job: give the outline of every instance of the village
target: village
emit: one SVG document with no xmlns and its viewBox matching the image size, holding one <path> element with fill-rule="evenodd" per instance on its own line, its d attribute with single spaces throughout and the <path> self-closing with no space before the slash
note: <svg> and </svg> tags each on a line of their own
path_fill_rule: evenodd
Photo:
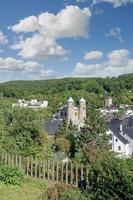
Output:
<svg viewBox="0 0 133 200">
<path fill-rule="evenodd" d="M 133 155 L 133 106 L 129 105 L 125 105 L 115 106 L 111 97 L 106 97 L 105 100 L 104 107 L 102 108 L 97 109 L 97 110 L 101 115 L 104 119 L 107 125 L 107 131 L 106 131 L 111 137 L 110 142 L 112 150 L 112 151 L 116 152 L 120 155 L 118 156 L 132 157 Z M 77 128 L 79 132 L 84 126 L 84 125 L 86 117 L 86 100 L 82 97 L 79 101 L 79 106 L 77 107 L 75 106 L 74 101 L 72 97 L 71 98 L 70 96 L 65 105 L 60 108 L 59 109 L 57 113 L 52 116 L 54 117 L 50 120 L 46 120 L 44 123 L 44 129 L 48 135 L 53 136 L 56 131 L 63 120 L 65 120 L 68 125 L 71 121 Z M 12 104 L 12 108 L 16 107 L 25 108 L 38 109 L 47 108 L 48 104 L 48 101 L 37 101 L 36 99 L 32 99 L 31 101 L 20 100 L 19 99 L 17 104 Z"/>
</svg>

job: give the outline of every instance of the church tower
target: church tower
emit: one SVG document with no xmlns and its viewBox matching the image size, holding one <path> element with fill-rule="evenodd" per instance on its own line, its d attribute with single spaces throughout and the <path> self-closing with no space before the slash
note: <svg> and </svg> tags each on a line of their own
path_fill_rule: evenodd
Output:
<svg viewBox="0 0 133 200">
<path fill-rule="evenodd" d="M 72 97 L 70 97 L 67 102 L 68 109 L 67 114 L 67 122 L 70 123 L 68 122 L 73 121 L 74 109 L 74 99 L 73 101 Z"/>
<path fill-rule="evenodd" d="M 85 125 L 84 124 L 84 119 L 86 119 L 86 100 L 82 97 L 79 101 L 79 119 L 81 122 L 81 126 Z"/>
<path fill-rule="evenodd" d="M 105 107 L 111 108 L 110 107 L 112 106 L 113 102 L 112 103 L 112 98 L 108 96 L 108 97 L 105 98 Z"/>
</svg>

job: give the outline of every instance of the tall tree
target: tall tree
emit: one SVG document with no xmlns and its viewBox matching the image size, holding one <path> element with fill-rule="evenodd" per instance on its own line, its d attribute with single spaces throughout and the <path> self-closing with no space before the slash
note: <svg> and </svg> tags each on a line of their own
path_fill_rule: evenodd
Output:
<svg viewBox="0 0 133 200">
<path fill-rule="evenodd" d="M 99 111 L 93 110 L 89 110 L 88 113 L 87 117 L 85 121 L 85 124 L 83 128 L 81 128 L 81 130 L 78 135 L 81 148 L 82 147 L 86 144 L 91 143 L 92 143 L 101 147 L 105 147 L 104 148 L 108 146 L 109 138 L 109 137 L 106 133 L 107 128 L 106 125 L 106 124 L 103 119 L 98 112 Z"/>
</svg>

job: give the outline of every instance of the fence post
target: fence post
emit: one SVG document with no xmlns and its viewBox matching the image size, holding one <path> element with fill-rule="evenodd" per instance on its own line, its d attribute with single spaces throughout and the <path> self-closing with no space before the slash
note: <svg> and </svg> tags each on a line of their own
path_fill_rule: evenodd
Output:
<svg viewBox="0 0 133 200">
<path fill-rule="evenodd" d="M 41 178 L 42 168 L 42 162 L 39 161 L 39 178 Z"/>
<path fill-rule="evenodd" d="M 18 156 L 16 154 L 15 159 L 15 165 L 17 168 L 18 164 Z"/>
<path fill-rule="evenodd" d="M 35 173 L 35 179 L 37 176 L 37 169 L 38 165 L 37 158 L 35 158 L 35 163 L 34 167 Z"/>
<path fill-rule="evenodd" d="M 83 174 L 83 165 L 81 165 L 81 170 L 80 168 L 81 174 L 81 180 L 83 180 L 84 179 Z"/>
<path fill-rule="evenodd" d="M 56 180 L 58 183 L 59 177 L 59 162 L 57 160 L 56 167 Z"/>
<path fill-rule="evenodd" d="M 73 177 L 74 179 L 73 174 L 73 164 L 74 163 L 70 162 L 71 164 L 71 179 L 70 177 L 71 181 L 71 184 L 73 184 Z"/>
<path fill-rule="evenodd" d="M 66 175 L 65 180 L 66 184 L 68 184 L 68 162 L 66 162 L 66 170 L 65 177 Z"/>
<path fill-rule="evenodd" d="M 50 163 L 49 159 L 47 162 L 47 177 L 48 181 L 50 177 L 49 175 Z"/>
<path fill-rule="evenodd" d="M 78 187 L 78 167 L 76 163 L 75 175 L 76 177 L 75 176 L 76 180 L 76 187 Z"/>
<path fill-rule="evenodd" d="M 45 181 L 45 162 L 43 162 L 43 178 Z"/>
<path fill-rule="evenodd" d="M 26 162 L 26 174 L 29 175 L 29 157 L 27 157 Z"/>
<path fill-rule="evenodd" d="M 30 160 L 30 175 L 32 178 L 33 174 L 33 157 L 31 157 Z"/>
<path fill-rule="evenodd" d="M 63 175 L 64 177 L 64 164 L 65 163 L 61 162 L 61 182 L 63 182 L 63 177 L 64 179 Z"/>
<path fill-rule="evenodd" d="M 55 177 L 54 178 L 55 172 L 55 164 L 53 160 L 52 165 L 52 181 L 54 181 Z"/>
<path fill-rule="evenodd" d="M 21 170 L 21 156 L 18 157 L 19 161 L 18 159 L 19 163 L 19 167 L 18 165 L 19 170 Z"/>
<path fill-rule="evenodd" d="M 11 163 L 14 167 L 14 155 L 12 155 L 12 159 Z"/>
</svg>

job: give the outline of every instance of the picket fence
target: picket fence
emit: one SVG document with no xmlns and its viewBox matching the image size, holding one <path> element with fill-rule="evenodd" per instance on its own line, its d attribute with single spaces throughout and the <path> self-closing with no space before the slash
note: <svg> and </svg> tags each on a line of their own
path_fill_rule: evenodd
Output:
<svg viewBox="0 0 133 200">
<path fill-rule="evenodd" d="M 48 180 L 66 183 L 67 184 L 71 184 L 77 187 L 78 187 L 80 182 L 83 181 L 88 182 L 88 168 L 82 165 L 78 165 L 74 163 L 74 162 L 70 160 L 70 161 L 64 163 L 63 161 L 55 161 L 49 160 L 45 161 L 39 160 L 35 158 L 31 157 L 24 157 L 10 154 L 6 152 L 3 152 L 0 157 L 1 161 L 5 163 L 9 164 L 16 167 L 25 174 L 32 177 L 39 178 L 44 180 Z"/>
</svg>

